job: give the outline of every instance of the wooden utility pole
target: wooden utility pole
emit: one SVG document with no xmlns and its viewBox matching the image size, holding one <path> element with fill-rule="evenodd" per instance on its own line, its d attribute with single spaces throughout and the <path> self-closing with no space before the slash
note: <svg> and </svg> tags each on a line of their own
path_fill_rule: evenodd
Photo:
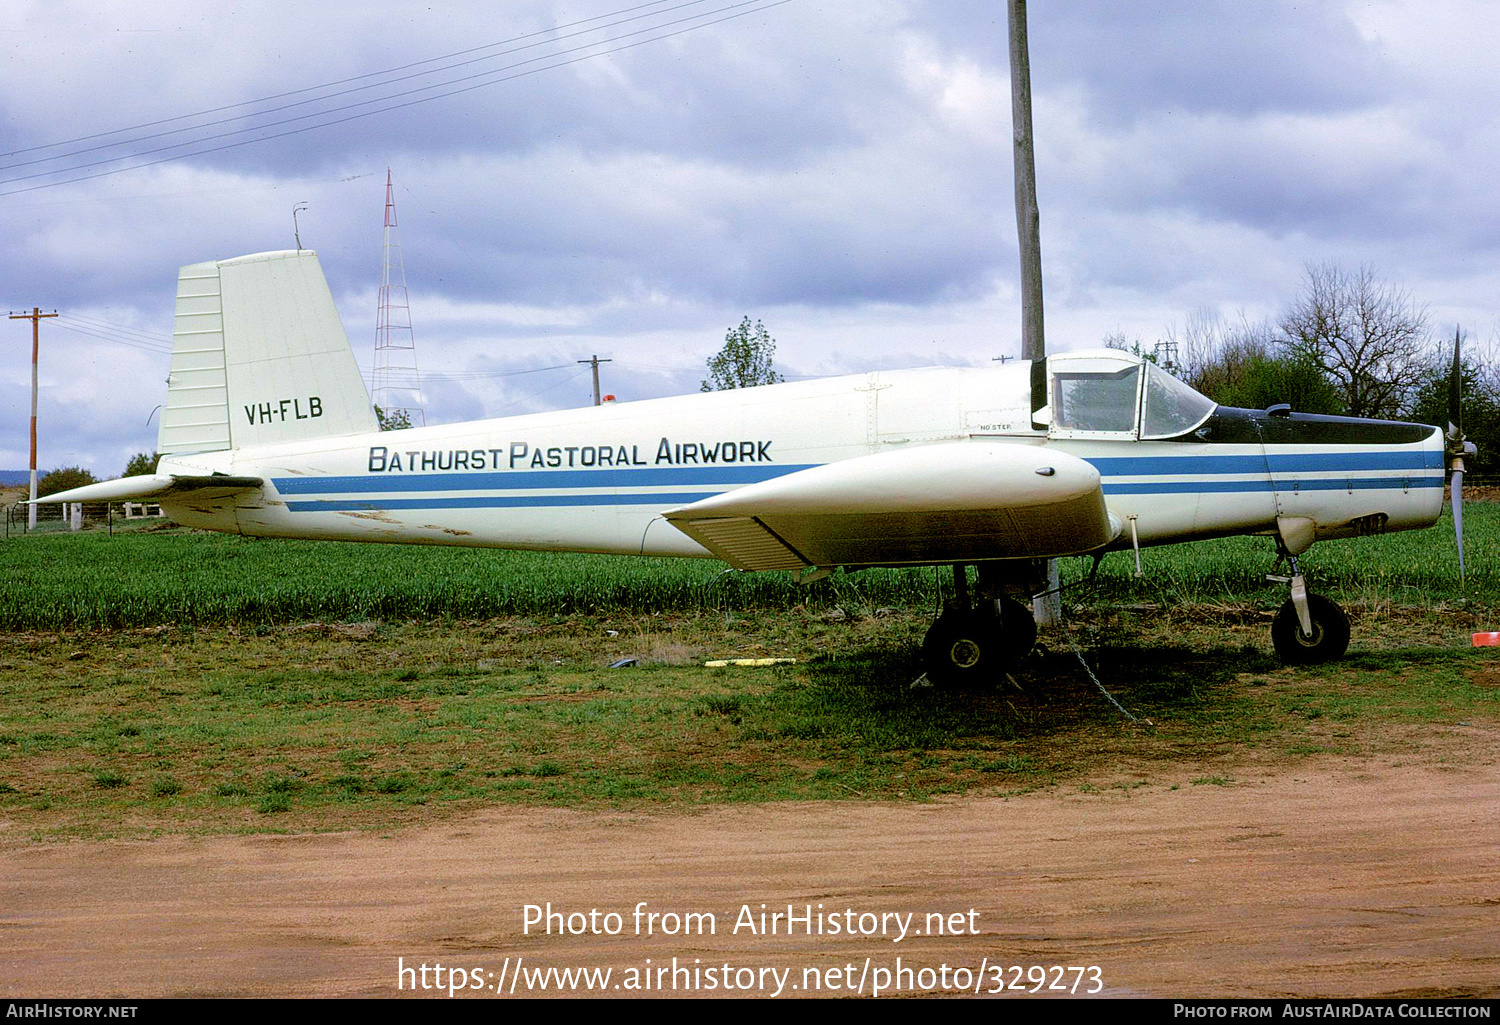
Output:
<svg viewBox="0 0 1500 1025">
<path fill-rule="evenodd" d="M 1015 204 L 1020 254 L 1022 301 L 1022 359 L 1039 360 L 1045 357 L 1042 273 L 1039 234 L 1039 210 L 1036 195 L 1030 83 L 1025 0 L 1009 0 L 1009 27 L 1014 153 Z"/>
<path fill-rule="evenodd" d="M 1039 233 L 1039 209 L 1036 195 L 1030 83 L 1025 0 L 1008 0 L 1008 10 L 1012 101 L 1015 202 L 1020 257 L 1022 316 L 1022 359 L 1036 361 L 1045 358 L 1042 273 Z M 1061 622 L 1060 581 L 1058 562 L 1053 558 L 1047 562 L 1047 593 L 1033 601 L 1033 613 L 1038 625 L 1055 625 Z"/>
<path fill-rule="evenodd" d="M 10 319 L 30 319 L 33 323 L 31 398 L 29 500 L 32 504 L 28 504 L 28 529 L 35 529 L 36 523 L 37 473 L 37 429 L 38 383 L 39 319 L 57 317 L 57 310 L 44 314 L 35 306 L 30 313 L 10 313 Z"/>
<path fill-rule="evenodd" d="M 599 363 L 612 362 L 612 359 L 601 359 L 595 355 L 590 358 L 592 359 L 575 361 L 580 364 L 591 364 L 593 377 L 593 404 L 597 406 L 601 405 L 601 391 L 599 377 Z"/>
</svg>

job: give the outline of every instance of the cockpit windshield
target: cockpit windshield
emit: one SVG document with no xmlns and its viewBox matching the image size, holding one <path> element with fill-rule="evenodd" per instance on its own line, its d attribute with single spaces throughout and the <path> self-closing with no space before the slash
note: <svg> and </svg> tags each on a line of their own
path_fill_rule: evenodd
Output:
<svg viewBox="0 0 1500 1025">
<path fill-rule="evenodd" d="M 1109 436 L 1154 439 L 1177 437 L 1198 429 L 1213 414 L 1216 404 L 1151 361 L 1113 350 L 1087 350 L 1058 356 L 1049 366 L 1051 381 L 1051 421 L 1053 433 L 1065 437 Z"/>
<path fill-rule="evenodd" d="M 1209 416 L 1216 406 L 1214 402 L 1150 362 L 1144 364 L 1147 376 L 1145 388 L 1143 420 L 1141 438 L 1164 438 L 1184 434 L 1200 426 Z"/>
</svg>

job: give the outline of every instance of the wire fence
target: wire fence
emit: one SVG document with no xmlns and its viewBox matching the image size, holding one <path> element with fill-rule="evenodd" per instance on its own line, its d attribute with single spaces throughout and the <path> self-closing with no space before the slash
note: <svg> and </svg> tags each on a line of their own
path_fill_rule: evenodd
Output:
<svg viewBox="0 0 1500 1025">
<path fill-rule="evenodd" d="M 32 519 L 28 506 L 23 503 L 16 503 L 4 508 L 4 539 L 21 538 L 33 533 L 50 534 L 75 530 L 106 530 L 112 535 L 116 527 L 135 522 L 164 519 L 164 514 L 157 503 L 91 503 L 40 504 L 36 506 L 35 526 L 30 525 Z"/>
</svg>

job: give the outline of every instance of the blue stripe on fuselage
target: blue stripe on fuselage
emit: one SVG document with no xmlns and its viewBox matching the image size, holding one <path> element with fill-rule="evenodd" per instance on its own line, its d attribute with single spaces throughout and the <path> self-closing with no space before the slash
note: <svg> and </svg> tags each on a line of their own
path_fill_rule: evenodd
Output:
<svg viewBox="0 0 1500 1025">
<path fill-rule="evenodd" d="M 277 477 L 271 481 L 282 495 L 361 494 L 404 492 L 431 492 L 668 486 L 698 485 L 711 486 L 754 483 L 811 467 L 807 465 L 786 465 L 675 467 L 636 469 L 558 470 L 415 474 L 371 474 L 318 477 Z"/>
<path fill-rule="evenodd" d="M 1086 458 L 1104 476 L 1103 491 L 1108 495 L 1215 493 L 1250 493 L 1280 491 L 1313 491 L 1441 488 L 1444 484 L 1442 452 L 1424 448 L 1392 451 L 1346 451 L 1327 453 L 1290 453 L 1177 456 L 1131 456 Z M 1306 477 L 1301 474 L 1354 473 L 1372 471 L 1415 471 L 1409 476 L 1387 477 Z M 1192 476 L 1193 480 L 1119 481 L 1123 477 L 1159 477 Z M 1259 476 L 1238 480 L 1222 479 L 1234 474 Z"/>
<path fill-rule="evenodd" d="M 1422 449 L 1394 451 L 1356 451 L 1325 453 L 1165 456 L 1085 457 L 1104 476 L 1206 475 L 1240 473 L 1265 473 L 1268 463 L 1273 473 L 1387 470 L 1441 470 L 1444 464 L 1442 451 Z"/>
<path fill-rule="evenodd" d="M 1107 495 L 1208 493 L 1241 493 L 1278 491 L 1295 492 L 1345 490 L 1353 491 L 1366 490 L 1443 488 L 1445 481 L 1442 475 L 1395 478 L 1278 478 L 1274 481 L 1263 478 L 1246 480 L 1208 480 L 1113 483 L 1106 479 L 1102 486 L 1103 492 Z"/>
<path fill-rule="evenodd" d="M 712 496 L 720 492 L 694 492 L 690 493 L 584 494 L 555 494 L 444 498 L 320 500 L 287 503 L 288 510 L 294 512 L 383 511 L 390 510 L 508 508 L 644 505 L 660 507 L 692 503 Z"/>
<path fill-rule="evenodd" d="M 316 499 L 286 503 L 291 512 L 466 508 L 517 508 L 688 504 L 719 493 L 727 486 L 759 482 L 813 467 L 814 463 L 786 465 L 636 468 L 413 474 L 374 474 L 324 477 L 278 477 L 271 481 L 282 495 L 369 495 L 427 492 L 429 497 L 413 498 Z M 1263 492 L 1441 488 L 1445 484 L 1441 451 L 1415 450 L 1285 454 L 1112 456 L 1085 458 L 1101 473 L 1105 495 Z M 715 491 L 558 494 L 554 489 L 635 488 L 684 485 L 720 489 Z M 1409 476 L 1287 478 L 1289 474 L 1372 471 L 1418 471 Z M 443 492 L 498 490 L 552 493 L 452 498 L 436 497 Z M 1117 481 L 1122 477 L 1159 477 L 1192 476 L 1195 480 Z M 1221 479 L 1230 474 L 1259 474 L 1252 479 Z M 1265 477 L 1268 460 L 1274 479 Z"/>
</svg>

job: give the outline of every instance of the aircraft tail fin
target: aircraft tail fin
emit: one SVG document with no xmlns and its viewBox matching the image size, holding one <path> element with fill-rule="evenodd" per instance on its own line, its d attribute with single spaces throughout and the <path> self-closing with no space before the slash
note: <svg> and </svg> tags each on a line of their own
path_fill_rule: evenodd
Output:
<svg viewBox="0 0 1500 1025">
<path fill-rule="evenodd" d="M 161 416 L 157 448 L 161 454 L 204 452 L 376 431 L 378 427 L 364 382 L 352 353 L 315 252 L 300 250 L 265 253 L 183 266 L 179 275 L 168 398 Z"/>
</svg>

